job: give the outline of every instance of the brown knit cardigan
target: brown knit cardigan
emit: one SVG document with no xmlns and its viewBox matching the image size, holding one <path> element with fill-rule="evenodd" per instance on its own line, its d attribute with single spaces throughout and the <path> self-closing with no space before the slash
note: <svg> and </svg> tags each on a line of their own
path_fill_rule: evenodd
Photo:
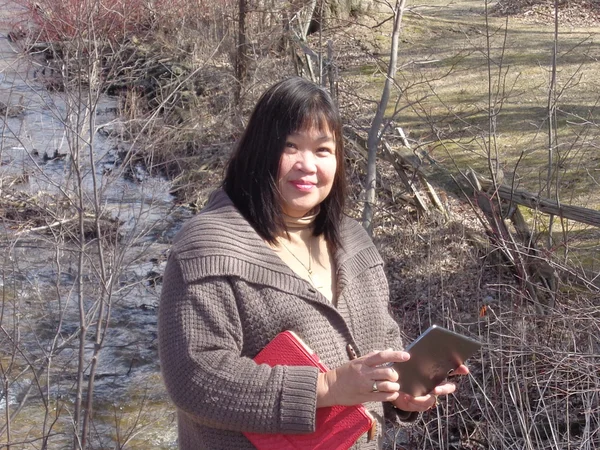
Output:
<svg viewBox="0 0 600 450">
<path fill-rule="evenodd" d="M 292 330 L 302 337 L 329 368 L 338 367 L 349 360 L 345 345 L 351 344 L 360 356 L 372 351 L 402 347 L 397 325 L 388 312 L 388 288 L 381 259 L 371 240 L 360 225 L 345 217 L 341 230 L 342 248 L 335 253 L 337 300 L 336 308 L 307 282 L 299 277 L 269 248 L 237 210 L 224 192 L 219 190 L 212 195 L 206 208 L 184 226 L 175 239 L 165 271 L 159 313 L 159 353 L 164 381 L 178 412 L 179 449 L 253 449 L 241 431 L 268 433 L 309 433 L 315 428 L 317 368 L 258 365 L 251 359 L 282 330 Z M 380 448 L 382 442 L 383 406 L 380 402 L 365 405 L 379 421 L 377 441 L 368 442 L 364 435 L 353 448 L 362 449 Z M 415 417 L 409 414 L 404 420 Z"/>
</svg>

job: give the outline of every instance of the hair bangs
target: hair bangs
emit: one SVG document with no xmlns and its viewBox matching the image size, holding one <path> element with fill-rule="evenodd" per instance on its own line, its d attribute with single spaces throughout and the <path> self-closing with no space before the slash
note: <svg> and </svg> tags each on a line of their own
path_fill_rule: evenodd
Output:
<svg viewBox="0 0 600 450">
<path fill-rule="evenodd" d="M 336 141 L 340 140 L 341 124 L 338 116 L 333 109 L 331 105 L 323 104 L 322 98 L 318 98 L 309 104 L 304 106 L 297 116 L 297 122 L 295 128 L 291 131 L 295 132 L 300 131 L 317 130 L 324 133 L 327 132 L 331 133 Z"/>
</svg>

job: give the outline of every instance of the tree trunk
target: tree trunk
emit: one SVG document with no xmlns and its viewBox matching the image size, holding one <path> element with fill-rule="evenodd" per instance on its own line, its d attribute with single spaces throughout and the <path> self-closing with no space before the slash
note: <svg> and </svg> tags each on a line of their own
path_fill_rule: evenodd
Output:
<svg viewBox="0 0 600 450">
<path fill-rule="evenodd" d="M 369 131 L 367 141 L 368 151 L 367 174 L 365 200 L 362 218 L 363 226 L 371 236 L 372 234 L 374 210 L 373 210 L 376 200 L 376 167 L 377 151 L 381 138 L 380 134 L 383 127 L 384 120 L 384 116 L 389 100 L 392 86 L 397 68 L 397 57 L 399 37 L 403 13 L 406 4 L 406 0 L 398 0 L 394 9 L 394 22 L 390 54 L 390 59 L 386 78 L 382 92 L 381 99 L 378 105 L 377 110 Z"/>
<path fill-rule="evenodd" d="M 241 98 L 241 93 L 246 79 L 248 66 L 248 49 L 246 31 L 246 18 L 248 10 L 248 0 L 239 0 L 238 19 L 238 38 L 236 56 L 236 77 L 238 82 L 235 94 L 236 101 L 238 104 Z"/>
</svg>

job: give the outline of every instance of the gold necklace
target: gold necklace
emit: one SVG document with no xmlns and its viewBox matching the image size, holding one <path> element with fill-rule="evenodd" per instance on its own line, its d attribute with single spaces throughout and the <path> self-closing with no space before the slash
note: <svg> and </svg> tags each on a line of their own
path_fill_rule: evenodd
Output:
<svg viewBox="0 0 600 450">
<path fill-rule="evenodd" d="M 308 266 L 305 265 L 287 246 L 282 239 L 278 241 L 283 245 L 283 246 L 301 265 L 306 271 L 309 279 L 311 283 L 315 288 L 319 289 L 325 287 L 319 284 L 317 280 L 318 280 L 313 273 L 312 268 L 312 254 L 311 250 L 312 246 L 310 241 L 308 245 L 307 244 L 309 256 Z"/>
</svg>

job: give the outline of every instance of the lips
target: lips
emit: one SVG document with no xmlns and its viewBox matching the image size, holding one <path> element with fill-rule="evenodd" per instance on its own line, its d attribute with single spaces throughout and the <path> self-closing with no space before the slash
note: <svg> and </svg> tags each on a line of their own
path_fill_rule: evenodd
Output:
<svg viewBox="0 0 600 450">
<path fill-rule="evenodd" d="M 293 180 L 289 182 L 297 189 L 301 191 L 310 191 L 317 184 L 312 182 L 303 180 Z"/>
</svg>

